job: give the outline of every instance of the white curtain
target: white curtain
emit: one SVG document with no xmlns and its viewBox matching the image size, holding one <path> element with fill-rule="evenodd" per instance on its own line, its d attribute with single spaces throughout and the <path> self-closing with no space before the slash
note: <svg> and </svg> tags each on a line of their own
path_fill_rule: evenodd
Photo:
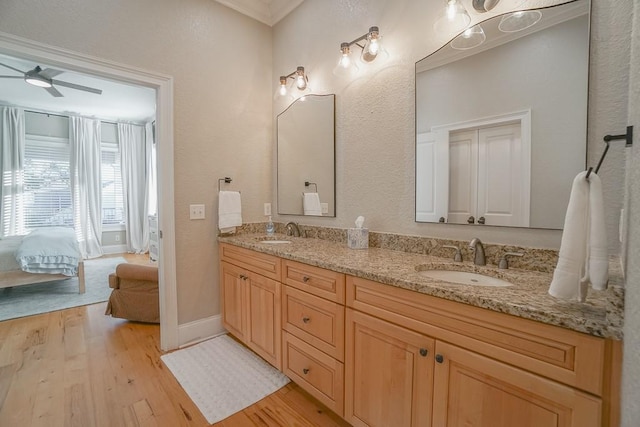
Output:
<svg viewBox="0 0 640 427">
<path fill-rule="evenodd" d="M 149 176 L 147 172 L 150 162 L 150 157 L 145 140 L 145 131 L 144 127 L 128 124 L 118 123 L 118 139 L 120 154 L 124 204 L 124 211 L 127 240 L 127 251 L 131 253 L 143 253 L 148 250 L 149 240 L 148 207 L 149 195 Z"/>
<path fill-rule="evenodd" d="M 94 258 L 102 255 L 101 239 L 102 235 L 101 200 L 102 195 L 101 186 L 101 121 L 86 118 L 70 116 L 70 140 L 71 150 L 72 190 L 74 209 L 74 224 L 83 258 Z"/>
<path fill-rule="evenodd" d="M 24 224 L 24 163 L 25 141 L 25 117 L 23 109 L 11 107 L 1 107 L 0 111 L 1 115 L 0 122 L 0 175 L 1 179 L 0 192 L 0 237 L 25 233 Z"/>
<path fill-rule="evenodd" d="M 148 204 L 147 211 L 149 215 L 153 215 L 157 214 L 157 147 L 153 135 L 153 123 L 145 123 L 145 138 L 148 162 L 147 160 L 148 182 Z"/>
</svg>

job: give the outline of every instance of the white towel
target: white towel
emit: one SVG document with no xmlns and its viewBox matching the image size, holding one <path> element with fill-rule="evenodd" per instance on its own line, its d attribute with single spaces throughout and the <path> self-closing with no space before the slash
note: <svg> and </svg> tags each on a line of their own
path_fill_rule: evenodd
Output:
<svg viewBox="0 0 640 427">
<path fill-rule="evenodd" d="M 313 193 L 309 192 L 307 193 L 303 193 L 303 207 L 304 215 L 322 216 L 322 212 L 320 200 L 318 193 Z"/>
<path fill-rule="evenodd" d="M 219 191 L 218 210 L 218 226 L 222 234 L 223 233 L 232 233 L 236 231 L 236 227 L 242 225 L 241 206 L 241 197 L 239 192 L 233 191 Z"/>
<path fill-rule="evenodd" d="M 601 185 L 599 177 L 594 173 L 586 180 L 586 172 L 581 172 L 574 179 L 566 215 L 558 261 L 549 290 L 549 294 L 558 298 L 585 301 L 589 283 L 595 289 L 601 290 L 606 289 L 608 277 L 608 263 L 603 201 Z"/>
</svg>

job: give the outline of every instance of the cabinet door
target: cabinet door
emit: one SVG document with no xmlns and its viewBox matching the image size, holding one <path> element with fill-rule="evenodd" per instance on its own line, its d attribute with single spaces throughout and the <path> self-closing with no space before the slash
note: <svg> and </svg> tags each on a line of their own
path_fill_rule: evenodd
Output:
<svg viewBox="0 0 640 427">
<path fill-rule="evenodd" d="M 477 179 L 478 157 L 478 135 L 476 130 L 469 131 L 459 131 L 450 134 L 449 141 L 449 191 L 448 222 L 459 224 L 467 224 L 470 217 L 473 216 L 477 220 Z"/>
<path fill-rule="evenodd" d="M 249 273 L 248 288 L 248 327 L 246 339 L 246 344 L 257 353 L 276 368 L 281 370 L 281 318 L 280 314 L 281 298 L 281 283 L 256 274 Z"/>
<path fill-rule="evenodd" d="M 245 334 L 247 330 L 246 312 L 245 308 L 246 304 L 246 281 L 248 278 L 245 271 L 235 266 L 221 261 L 221 293 L 223 325 L 229 332 L 242 341 L 245 341 Z"/>
<path fill-rule="evenodd" d="M 436 355 L 433 412 L 433 425 L 441 427 L 514 427 L 595 427 L 601 425 L 601 400 L 572 388 L 461 348 L 438 341 L 436 345 Z"/>
<path fill-rule="evenodd" d="M 431 426 L 431 416 L 434 362 L 433 356 L 434 340 L 417 333 L 353 310 L 347 309 L 346 317 L 345 398 L 345 419 L 355 426 L 392 426 L 396 427 L 409 426 Z"/>
</svg>

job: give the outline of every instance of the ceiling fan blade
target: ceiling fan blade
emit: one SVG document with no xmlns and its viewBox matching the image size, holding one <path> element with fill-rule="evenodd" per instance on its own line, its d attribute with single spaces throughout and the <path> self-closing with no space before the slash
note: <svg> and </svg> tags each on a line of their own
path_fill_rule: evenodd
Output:
<svg viewBox="0 0 640 427">
<path fill-rule="evenodd" d="M 101 94 L 102 90 L 89 87 L 76 84 L 57 80 L 52 80 L 52 83 L 57 85 L 66 87 L 79 90 L 85 91 L 97 94 Z"/>
<path fill-rule="evenodd" d="M 43 88 L 53 96 L 56 97 L 63 97 L 63 94 L 58 91 L 55 87 L 51 86 L 52 87 L 44 88 Z"/>
<path fill-rule="evenodd" d="M 0 76 L 0 78 L 9 78 L 20 79 L 24 79 L 24 76 Z"/>
<path fill-rule="evenodd" d="M 45 68 L 47 69 L 42 70 L 39 74 L 44 77 L 50 79 L 64 72 L 64 71 L 54 69 L 50 68 Z"/>
<path fill-rule="evenodd" d="M 15 71 L 20 73 L 24 75 L 25 73 L 23 71 L 13 67 L 6 64 L 0 63 L 0 65 Z"/>
</svg>

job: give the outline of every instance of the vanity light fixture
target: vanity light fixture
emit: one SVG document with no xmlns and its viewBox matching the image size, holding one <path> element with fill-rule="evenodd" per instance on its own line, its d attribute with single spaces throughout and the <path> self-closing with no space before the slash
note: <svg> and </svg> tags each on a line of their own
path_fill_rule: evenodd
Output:
<svg viewBox="0 0 640 427">
<path fill-rule="evenodd" d="M 342 42 L 340 48 L 340 57 L 337 65 L 334 70 L 334 74 L 347 76 L 358 71 L 358 67 L 351 57 L 351 46 L 354 44 L 362 49 L 360 58 L 364 62 L 371 62 L 375 60 L 383 50 L 382 47 L 382 37 L 379 33 L 379 29 L 376 25 L 369 28 L 369 32 L 361 36 L 350 42 Z M 360 44 L 364 40 L 364 45 Z"/>
<path fill-rule="evenodd" d="M 300 91 L 302 96 L 303 96 L 309 92 L 308 79 L 303 66 L 298 66 L 296 70 L 285 76 L 279 76 L 279 86 L 276 92 L 275 97 L 286 97 L 289 93 L 289 89 L 287 88 L 288 80 L 292 79 L 296 88 Z"/>
<path fill-rule="evenodd" d="M 483 29 L 480 24 L 467 28 L 465 31 L 452 40 L 451 47 L 458 50 L 465 50 L 474 48 L 482 44 L 486 40 L 486 36 Z"/>
<path fill-rule="evenodd" d="M 538 10 L 531 10 L 527 11 L 517 11 L 503 16 L 498 26 L 499 30 L 506 33 L 516 32 L 524 30 L 536 24 L 542 17 L 542 12 Z"/>
<path fill-rule="evenodd" d="M 466 28 L 470 24 L 471 19 L 461 0 L 445 0 L 445 8 L 440 13 L 434 25 L 434 30 L 439 33 L 446 34 L 458 32 Z"/>
</svg>

